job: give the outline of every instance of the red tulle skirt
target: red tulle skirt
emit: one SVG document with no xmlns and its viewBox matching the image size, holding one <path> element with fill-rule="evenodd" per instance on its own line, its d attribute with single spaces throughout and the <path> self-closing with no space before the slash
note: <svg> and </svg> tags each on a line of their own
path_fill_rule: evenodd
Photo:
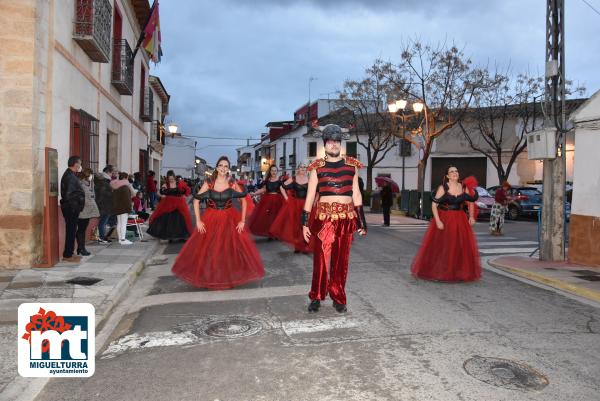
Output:
<svg viewBox="0 0 600 401">
<path fill-rule="evenodd" d="M 196 287 L 219 290 L 236 287 L 262 278 L 265 274 L 263 264 L 255 244 L 246 230 L 241 233 L 237 232 L 236 227 L 241 219 L 239 212 L 233 208 L 222 210 L 208 208 L 204 214 L 202 220 L 206 228 L 206 233 L 200 233 L 195 230 L 178 255 L 172 268 L 172 272 L 181 279 Z"/>
<path fill-rule="evenodd" d="M 283 197 L 280 193 L 268 193 L 263 195 L 259 203 L 255 206 L 253 211 L 248 220 L 247 226 L 251 233 L 257 236 L 269 237 L 269 231 L 285 201 Z"/>
<path fill-rule="evenodd" d="M 149 227 L 147 232 L 154 237 L 162 239 L 187 239 L 192 232 L 192 224 L 188 205 L 184 197 L 180 196 L 165 196 L 160 199 L 155 210 L 151 215 L 148 221 Z"/>
<path fill-rule="evenodd" d="M 301 222 L 301 215 L 305 201 L 305 199 L 300 199 L 291 197 L 285 202 L 278 215 L 274 221 L 269 232 L 269 235 L 292 246 L 295 251 L 303 252 L 307 253 L 312 251 L 312 241 L 308 244 L 304 241 Z"/>
<path fill-rule="evenodd" d="M 474 281 L 481 278 L 481 268 L 479 252 L 475 236 L 464 211 L 443 211 L 438 209 L 439 216 L 444 225 L 444 229 L 439 231 L 433 219 L 425 234 L 420 248 L 413 261 L 411 269 L 413 276 L 421 279 L 452 282 L 459 281 Z"/>
</svg>

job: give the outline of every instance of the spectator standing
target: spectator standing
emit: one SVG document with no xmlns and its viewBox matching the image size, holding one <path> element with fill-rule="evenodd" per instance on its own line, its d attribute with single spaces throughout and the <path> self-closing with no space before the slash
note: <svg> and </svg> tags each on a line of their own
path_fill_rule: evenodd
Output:
<svg viewBox="0 0 600 401">
<path fill-rule="evenodd" d="M 60 185 L 61 199 L 60 201 L 62 214 L 65 220 L 65 241 L 63 255 L 63 260 L 69 262 L 79 262 L 81 257 L 73 255 L 79 214 L 84 207 L 85 195 L 79 179 L 76 174 L 82 170 L 81 159 L 79 156 L 71 156 L 68 160 L 68 167 L 65 171 L 61 179 Z"/>
<path fill-rule="evenodd" d="M 384 226 L 390 226 L 390 218 L 391 208 L 393 204 L 393 195 L 391 186 L 388 182 L 384 182 L 381 192 L 381 203 L 383 214 Z"/>
<path fill-rule="evenodd" d="M 94 182 L 95 199 L 100 215 L 98 226 L 98 230 L 99 234 L 98 239 L 99 243 L 105 244 L 111 241 L 107 239 L 106 232 L 106 226 L 108 223 L 110 218 L 113 214 L 113 191 L 111 185 L 112 175 L 115 168 L 111 165 L 107 165 L 103 170 L 103 172 L 95 175 Z"/>
<path fill-rule="evenodd" d="M 131 198 L 135 196 L 136 193 L 128 179 L 128 174 L 124 172 L 120 172 L 117 180 L 113 180 L 110 184 L 114 191 L 113 194 L 113 212 L 117 217 L 117 231 L 119 239 L 119 243 L 122 245 L 130 245 L 133 243 L 126 239 L 126 229 L 128 216 L 132 209 L 132 202 Z"/>
<path fill-rule="evenodd" d="M 90 252 L 86 250 L 85 244 L 86 242 L 86 233 L 90 218 L 95 218 L 101 216 L 95 200 L 95 195 L 93 181 L 93 171 L 89 168 L 85 168 L 79 175 L 83 191 L 85 195 L 85 201 L 83 209 L 79 215 L 76 235 L 77 243 L 77 255 L 89 256 Z"/>
<path fill-rule="evenodd" d="M 149 205 L 148 204 L 149 209 L 154 210 L 157 199 L 157 182 L 155 179 L 155 171 L 150 170 L 147 177 L 146 188 L 148 197 Z"/>
</svg>

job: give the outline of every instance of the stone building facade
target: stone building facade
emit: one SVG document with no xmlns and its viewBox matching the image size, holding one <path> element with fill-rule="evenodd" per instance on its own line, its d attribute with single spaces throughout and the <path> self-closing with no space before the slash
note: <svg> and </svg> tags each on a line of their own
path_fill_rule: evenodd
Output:
<svg viewBox="0 0 600 401">
<path fill-rule="evenodd" d="M 150 11 L 149 0 L 1 0 L 0 5 L 0 160 L 2 190 L 0 194 L 0 268 L 22 268 L 56 263 L 63 222 L 58 206 L 57 183 L 66 167 L 68 157 L 73 154 L 81 155 L 84 165 L 97 171 L 108 163 L 116 165 L 118 169 L 132 173 L 148 163 L 153 112 L 153 93 L 150 87 L 148 58 L 143 50 L 133 56 L 133 51 Z"/>
</svg>

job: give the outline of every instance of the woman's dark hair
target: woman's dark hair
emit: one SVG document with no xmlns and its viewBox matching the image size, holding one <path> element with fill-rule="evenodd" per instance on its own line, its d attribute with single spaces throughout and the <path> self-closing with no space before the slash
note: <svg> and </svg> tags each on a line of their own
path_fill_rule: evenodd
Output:
<svg viewBox="0 0 600 401">
<path fill-rule="evenodd" d="M 448 181 L 447 174 L 448 176 L 448 171 L 452 168 L 456 168 L 458 171 L 458 169 L 455 165 L 451 164 L 450 164 L 446 167 L 445 172 L 445 173 L 442 180 L 442 185 L 445 186 L 446 186 Z"/>
<path fill-rule="evenodd" d="M 93 170 L 92 170 L 89 168 L 84 168 L 79 174 L 78 172 L 78 177 L 82 180 L 86 180 L 91 176 L 93 175 Z"/>
<path fill-rule="evenodd" d="M 166 174 L 167 177 L 171 176 L 175 177 L 175 174 L 173 170 L 168 170 Z"/>
<path fill-rule="evenodd" d="M 229 168 L 231 165 L 231 164 L 227 156 L 221 156 L 217 161 L 216 165 L 215 163 L 215 168 L 213 172 L 211 177 L 213 182 L 215 181 L 218 175 L 217 167 L 221 161 L 227 161 Z"/>
<path fill-rule="evenodd" d="M 267 178 L 270 179 L 272 176 L 272 168 L 278 169 L 276 165 L 275 164 L 271 164 L 273 165 L 270 165 L 269 169 L 269 173 Z"/>
<path fill-rule="evenodd" d="M 120 172 L 118 175 L 118 179 L 120 180 L 127 179 L 129 178 L 129 174 L 125 172 Z"/>
<path fill-rule="evenodd" d="M 68 161 L 67 163 L 68 167 L 73 167 L 75 164 L 83 162 L 79 156 L 75 155 L 68 157 Z"/>
</svg>

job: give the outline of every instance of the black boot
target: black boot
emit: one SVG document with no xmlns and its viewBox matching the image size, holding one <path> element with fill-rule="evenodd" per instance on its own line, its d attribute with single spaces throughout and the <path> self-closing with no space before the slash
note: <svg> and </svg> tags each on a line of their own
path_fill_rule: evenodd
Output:
<svg viewBox="0 0 600 401">
<path fill-rule="evenodd" d="M 339 313 L 343 313 L 347 312 L 347 308 L 345 304 L 340 304 L 333 301 L 333 305 L 337 312 Z"/>
<path fill-rule="evenodd" d="M 92 254 L 85 249 L 81 249 L 83 250 L 78 249 L 77 251 L 77 255 L 88 256 Z"/>
<path fill-rule="evenodd" d="M 318 300 L 312 300 L 308 307 L 308 311 L 311 313 L 316 312 L 319 310 L 320 306 L 320 301 Z"/>
</svg>

